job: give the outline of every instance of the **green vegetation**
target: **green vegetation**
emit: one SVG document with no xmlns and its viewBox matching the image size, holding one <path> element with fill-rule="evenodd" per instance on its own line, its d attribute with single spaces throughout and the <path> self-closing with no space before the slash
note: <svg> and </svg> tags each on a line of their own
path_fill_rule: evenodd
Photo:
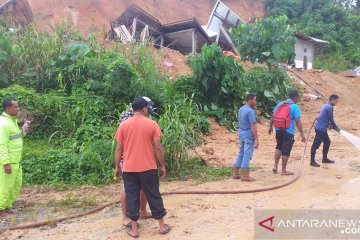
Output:
<svg viewBox="0 0 360 240">
<path fill-rule="evenodd" d="M 274 106 L 288 94 L 290 90 L 297 88 L 291 81 L 284 69 L 280 68 L 274 68 L 270 70 L 264 67 L 255 67 L 246 72 L 245 77 L 245 82 L 249 92 L 256 94 L 258 103 L 257 104 L 257 108 L 261 111 L 261 115 L 265 116 L 267 118 L 271 117 Z"/>
<path fill-rule="evenodd" d="M 267 117 L 271 116 L 271 112 L 275 104 L 284 98 L 290 89 L 297 88 L 291 82 L 285 71 L 277 67 L 277 59 L 270 60 L 274 65 L 270 70 L 267 68 L 254 68 L 245 72 L 240 62 L 228 56 L 223 55 L 219 46 L 213 45 L 203 47 L 200 55 L 196 56 L 191 59 L 191 64 L 194 74 L 193 76 L 181 76 L 174 85 L 174 88 L 178 94 L 182 94 L 187 97 L 192 96 L 201 105 L 203 110 L 207 115 L 216 117 L 220 124 L 228 126 L 232 130 L 238 129 L 237 114 L 239 108 L 244 102 L 245 95 L 250 92 L 255 93 L 258 97 L 258 108 L 261 112 L 262 116 Z"/>
<path fill-rule="evenodd" d="M 54 208 L 55 213 L 56 212 L 64 212 L 68 211 L 72 209 L 80 209 L 84 211 L 95 207 L 99 204 L 98 203 L 95 196 L 89 196 L 84 198 L 80 198 L 72 194 L 68 194 L 63 198 L 59 200 L 53 200 L 49 201 L 46 203 L 46 207 Z"/>
<path fill-rule="evenodd" d="M 244 24 L 235 29 L 232 29 L 231 34 L 235 44 L 237 46 L 244 61 L 249 60 L 254 63 L 256 62 L 265 63 L 270 67 L 275 66 L 280 63 L 293 61 L 295 56 L 294 48 L 295 40 L 294 34 L 295 29 L 288 24 L 288 20 L 286 16 L 280 16 L 275 18 L 271 17 L 264 19 L 257 20 L 254 24 Z"/>
<path fill-rule="evenodd" d="M 279 16 L 277 17 L 271 17 L 264 19 L 257 20 L 254 24 L 242 25 L 235 29 L 232 29 L 231 34 L 235 44 L 238 48 L 243 61 L 249 60 L 253 63 L 265 63 L 267 67 L 255 67 L 246 72 L 244 78 L 244 84 L 248 92 L 255 93 L 258 101 L 258 108 L 263 116 L 270 118 L 273 108 L 279 100 L 281 100 L 286 96 L 290 89 L 297 88 L 292 83 L 287 74 L 278 64 L 293 61 L 295 56 L 294 48 L 295 40 L 294 33 L 295 29 L 288 24 L 288 18 L 285 16 Z"/>
<path fill-rule="evenodd" d="M 244 96 L 251 91 L 259 95 L 259 107 L 265 117 L 276 102 L 282 99 L 288 89 L 293 87 L 284 72 L 273 69 L 255 69 L 245 72 L 239 61 L 223 55 L 219 46 L 204 46 L 200 54 L 191 58 L 192 76 L 182 76 L 174 83 L 161 74 L 156 67 L 156 61 L 149 46 L 145 45 L 116 46 L 112 49 L 105 49 L 96 42 L 93 36 L 84 38 L 66 27 L 57 27 L 53 33 L 39 32 L 31 26 L 18 32 L 11 32 L 4 28 L 0 28 L 0 101 L 9 97 L 15 97 L 23 107 L 20 122 L 28 117 L 32 122 L 33 133 L 26 138 L 23 158 L 24 180 L 26 185 L 43 185 L 61 187 L 75 187 L 85 184 L 99 185 L 113 183 L 114 145 L 113 136 L 118 126 L 119 117 L 135 96 L 150 96 L 155 103 L 159 115 L 155 119 L 159 124 L 164 134 L 162 141 L 165 148 L 166 163 L 170 179 L 186 179 L 193 178 L 203 181 L 222 179 L 230 175 L 230 168 L 209 168 L 202 161 L 189 157 L 189 150 L 201 143 L 203 134 L 209 133 L 210 127 L 207 116 L 215 116 L 223 124 L 234 130 L 237 128 L 237 110 L 244 102 Z M 77 204 L 79 199 L 68 198 L 65 203 L 52 203 L 56 207 Z"/>
<path fill-rule="evenodd" d="M 203 97 L 204 109 L 208 114 L 216 117 L 223 124 L 228 126 L 233 129 L 237 128 L 237 124 L 234 124 L 237 115 L 235 110 L 243 100 L 246 93 L 243 77 L 244 71 L 241 65 L 236 60 L 231 57 L 223 55 L 220 47 L 215 45 L 207 46 L 206 45 L 202 47 L 200 55 L 193 58 L 191 64 L 194 74 L 193 79 L 195 88 L 200 92 L 202 97 Z"/>
<path fill-rule="evenodd" d="M 330 42 L 329 46 L 325 47 L 318 53 L 315 63 L 315 68 L 323 68 L 332 71 L 341 71 L 360 65 L 360 46 L 359 48 L 360 36 L 359 30 L 360 28 L 359 1 L 354 5 L 354 1 L 348 0 L 338 0 L 334 1 L 330 0 L 265 0 L 266 8 L 266 14 L 270 16 L 287 15 L 291 24 L 296 24 L 296 29 L 313 37 L 319 38 Z"/>
<path fill-rule="evenodd" d="M 0 28 L 0 61 L 1 81 L 0 100 L 9 97 L 15 97 L 23 107 L 20 122 L 29 117 L 33 123 L 33 133 L 26 138 L 23 162 L 25 184 L 31 185 L 70 186 L 78 186 L 82 184 L 105 184 L 113 182 L 114 146 L 113 136 L 118 126 L 119 115 L 126 109 L 134 96 L 150 96 L 158 107 L 160 116 L 157 120 L 164 131 L 163 143 L 165 144 L 167 165 L 169 173 L 178 171 L 181 161 L 188 159 L 188 150 L 198 144 L 201 139 L 201 134 L 209 132 L 209 123 L 199 107 L 190 97 L 184 101 L 184 95 L 175 93 L 173 84 L 160 74 L 146 45 L 134 45 L 128 52 L 119 46 L 112 50 L 105 49 L 98 45 L 92 36 L 84 38 L 64 27 L 58 27 L 54 33 L 38 32 L 31 26 L 19 32 L 10 32 L 5 28 Z"/>
</svg>

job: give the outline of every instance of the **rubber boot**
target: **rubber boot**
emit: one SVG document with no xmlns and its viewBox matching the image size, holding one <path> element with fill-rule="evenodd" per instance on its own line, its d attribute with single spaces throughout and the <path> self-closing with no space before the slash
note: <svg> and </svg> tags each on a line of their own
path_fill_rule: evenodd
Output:
<svg viewBox="0 0 360 240">
<path fill-rule="evenodd" d="M 255 181 L 255 179 L 249 176 L 250 172 L 248 169 L 242 169 L 241 172 L 241 180 L 247 182 L 251 182 Z"/>
<path fill-rule="evenodd" d="M 241 175 L 239 173 L 239 168 L 233 167 L 233 174 L 232 178 L 235 179 L 240 179 L 241 177 Z"/>
<path fill-rule="evenodd" d="M 310 165 L 314 167 L 320 167 L 320 166 L 315 160 L 315 156 L 311 156 L 311 160 Z"/>
<path fill-rule="evenodd" d="M 336 162 L 327 158 L 325 159 L 324 160 L 323 158 L 322 163 L 334 163 Z"/>
</svg>

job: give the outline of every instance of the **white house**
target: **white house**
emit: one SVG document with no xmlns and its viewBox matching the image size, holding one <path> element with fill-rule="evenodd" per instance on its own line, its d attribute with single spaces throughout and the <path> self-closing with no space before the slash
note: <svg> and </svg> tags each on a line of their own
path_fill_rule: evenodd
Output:
<svg viewBox="0 0 360 240">
<path fill-rule="evenodd" d="M 305 34 L 300 32 L 296 32 L 295 35 L 296 39 L 295 48 L 295 67 L 299 69 L 311 69 L 313 68 L 314 56 L 315 48 L 318 46 L 324 45 L 329 43 L 329 42 L 319 39 L 308 36 Z"/>
</svg>

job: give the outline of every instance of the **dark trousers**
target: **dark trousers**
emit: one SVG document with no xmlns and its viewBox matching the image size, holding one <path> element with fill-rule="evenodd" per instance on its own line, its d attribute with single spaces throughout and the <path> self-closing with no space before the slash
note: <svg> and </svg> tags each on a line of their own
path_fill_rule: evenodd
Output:
<svg viewBox="0 0 360 240">
<path fill-rule="evenodd" d="M 329 148 L 330 150 L 331 141 L 329 137 L 327 132 L 326 132 L 315 130 L 316 131 L 316 135 L 311 149 L 311 157 L 314 161 L 317 149 L 319 148 L 322 142 L 323 142 L 323 160 L 326 160 L 328 156 Z"/>
<path fill-rule="evenodd" d="M 123 175 L 124 185 L 126 194 L 127 216 L 130 220 L 136 221 L 139 219 L 140 201 L 140 190 L 142 189 L 146 196 L 153 216 L 156 220 L 160 219 L 166 215 L 166 211 L 164 207 L 162 198 L 159 189 L 159 181 L 158 174 L 157 170 L 148 170 L 150 171 L 134 173 L 136 172 L 124 172 Z"/>
</svg>

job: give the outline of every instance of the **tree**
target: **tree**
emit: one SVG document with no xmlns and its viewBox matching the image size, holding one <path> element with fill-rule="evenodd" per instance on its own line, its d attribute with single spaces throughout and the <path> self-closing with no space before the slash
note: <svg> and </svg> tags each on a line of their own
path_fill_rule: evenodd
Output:
<svg viewBox="0 0 360 240">
<path fill-rule="evenodd" d="M 280 16 L 285 14 L 288 17 L 290 24 L 296 24 L 296 31 L 300 31 L 310 36 L 328 41 L 330 44 L 322 49 L 321 53 L 315 55 L 317 67 L 323 68 L 332 71 L 336 69 L 343 71 L 360 65 L 360 49 L 358 45 L 360 38 L 359 30 L 360 26 L 360 0 L 271 0 L 265 0 L 266 16 Z M 338 66 L 342 66 L 341 70 Z"/>
<path fill-rule="evenodd" d="M 280 16 L 278 17 L 270 17 L 266 19 L 257 20 L 254 25 L 242 25 L 235 29 L 231 29 L 231 35 L 235 44 L 238 48 L 243 60 L 249 60 L 252 62 L 258 62 L 265 63 L 270 67 L 271 67 L 280 63 L 291 61 L 294 59 L 295 54 L 294 50 L 295 38 L 294 36 L 295 28 L 288 24 L 288 18 L 285 16 Z"/>
</svg>

